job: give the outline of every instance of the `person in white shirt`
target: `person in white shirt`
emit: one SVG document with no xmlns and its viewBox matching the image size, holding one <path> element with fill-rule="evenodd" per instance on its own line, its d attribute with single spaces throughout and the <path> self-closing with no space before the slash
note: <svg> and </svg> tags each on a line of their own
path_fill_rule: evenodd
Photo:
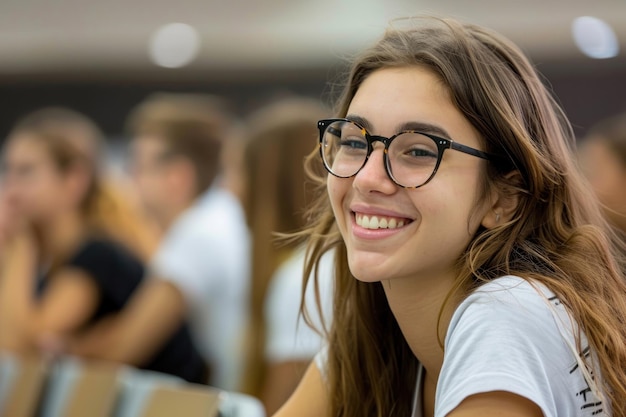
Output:
<svg viewBox="0 0 626 417">
<path fill-rule="evenodd" d="M 241 205 L 231 193 L 213 185 L 188 209 L 180 216 L 166 234 L 150 265 L 152 274 L 175 287 L 182 295 L 190 310 L 190 326 L 199 349 L 211 366 L 211 385 L 230 390 L 238 389 L 243 370 L 243 332 L 247 324 L 249 280 L 249 238 Z"/>
<path fill-rule="evenodd" d="M 332 290 L 334 278 L 334 273 L 333 269 L 334 261 L 332 253 L 328 253 L 320 262 L 320 268 L 318 285 L 319 289 L 322 317 L 315 307 L 317 302 L 313 281 L 309 280 L 305 297 L 305 303 L 309 308 L 311 324 L 306 324 L 300 314 L 301 299 L 305 261 L 305 247 L 299 247 L 294 252 L 276 271 L 269 285 L 264 314 L 267 325 L 267 332 L 265 350 L 265 359 L 272 364 L 277 364 L 287 362 L 303 362 L 307 364 L 323 347 L 323 340 L 320 333 L 324 325 L 330 323 L 332 315 Z"/>
<path fill-rule="evenodd" d="M 278 235 L 292 233 L 302 229 L 306 225 L 305 207 L 312 197 L 306 182 L 303 159 L 314 150 L 315 143 L 311 140 L 316 134 L 315 121 L 327 114 L 320 103 L 309 98 L 289 97 L 265 106 L 249 116 L 247 126 L 248 135 L 244 152 L 245 198 L 246 215 L 252 238 L 252 268 L 251 323 L 249 335 L 245 391 L 261 398 L 269 415 L 279 408 L 294 390 L 308 364 L 322 346 L 322 338 L 301 319 L 299 313 L 304 271 L 304 249 L 297 241 L 278 241 Z M 330 320 L 329 311 L 332 298 L 332 266 L 323 271 L 324 290 L 320 292 L 320 303 L 326 306 L 326 318 Z M 310 286 L 307 297 L 315 304 L 314 288 Z M 320 320 L 313 320 L 315 326 L 320 325 Z"/>
<path fill-rule="evenodd" d="M 308 160 L 310 171 L 322 166 L 328 174 L 313 176 L 320 192 L 310 215 L 311 225 L 300 234 L 309 238 L 304 276 L 309 276 L 331 249 L 335 257 L 334 299 L 327 345 L 309 367 L 296 391 L 275 417 L 372 417 L 383 416 L 442 417 L 540 417 L 603 416 L 626 417 L 626 283 L 617 254 L 622 243 L 602 215 L 599 205 L 575 162 L 572 146 L 576 143 L 569 123 L 522 52 L 504 37 L 482 27 L 442 18 L 416 18 L 394 23 L 379 41 L 355 58 L 337 107 L 337 118 L 319 120 L 319 152 Z"/>
<path fill-rule="evenodd" d="M 197 95 L 160 94 L 146 99 L 130 116 L 129 127 L 133 135 L 131 158 L 132 171 L 141 198 L 148 212 L 163 232 L 161 243 L 149 264 L 150 278 L 133 299 L 124 313 L 114 318 L 105 329 L 87 339 L 98 342 L 89 345 L 91 355 L 116 360 L 149 356 L 182 319 L 188 316 L 194 340 L 209 366 L 209 376 L 205 382 L 223 389 L 233 390 L 239 388 L 243 359 L 243 338 L 248 316 L 249 268 L 249 236 L 242 208 L 237 198 L 219 184 L 219 164 L 223 142 L 228 133 L 230 122 L 216 98 Z M 75 349 L 86 349 L 84 344 Z"/>
</svg>

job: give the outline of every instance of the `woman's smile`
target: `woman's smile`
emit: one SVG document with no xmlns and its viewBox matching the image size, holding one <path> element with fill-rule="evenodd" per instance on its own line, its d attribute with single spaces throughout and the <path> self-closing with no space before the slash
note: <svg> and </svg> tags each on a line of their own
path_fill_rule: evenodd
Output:
<svg viewBox="0 0 626 417">
<path fill-rule="evenodd" d="M 352 219 L 351 226 L 354 237 L 358 239 L 384 239 L 404 232 L 414 221 L 414 217 L 405 215 L 397 211 L 388 209 L 370 206 L 362 204 L 352 204 L 349 209 L 350 216 Z"/>
</svg>

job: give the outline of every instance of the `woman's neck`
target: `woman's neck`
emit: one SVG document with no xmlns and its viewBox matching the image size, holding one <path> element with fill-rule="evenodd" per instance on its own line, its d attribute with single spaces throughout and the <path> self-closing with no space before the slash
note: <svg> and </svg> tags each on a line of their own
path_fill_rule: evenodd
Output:
<svg viewBox="0 0 626 417">
<path fill-rule="evenodd" d="M 456 305 L 453 299 L 446 303 L 446 299 L 454 284 L 455 274 L 450 274 L 446 276 L 440 276 L 435 279 L 426 279 L 406 278 L 383 281 L 383 285 L 389 305 L 404 336 L 412 351 L 424 368 L 427 379 L 436 383 L 443 363 L 443 349 L 441 345 Z M 445 310 L 441 310 L 445 302 Z"/>
<path fill-rule="evenodd" d="M 76 251 L 85 234 L 85 227 L 83 217 L 78 213 L 64 213 L 47 222 L 46 224 L 38 228 L 38 236 L 40 244 L 40 253 L 42 262 L 54 266 L 58 266 L 58 264 L 63 262 Z"/>
<path fill-rule="evenodd" d="M 191 197 L 180 199 L 172 198 L 167 204 L 159 208 L 159 212 L 154 216 L 161 233 L 167 233 L 170 229 L 185 212 L 195 205 L 199 197 Z"/>
</svg>

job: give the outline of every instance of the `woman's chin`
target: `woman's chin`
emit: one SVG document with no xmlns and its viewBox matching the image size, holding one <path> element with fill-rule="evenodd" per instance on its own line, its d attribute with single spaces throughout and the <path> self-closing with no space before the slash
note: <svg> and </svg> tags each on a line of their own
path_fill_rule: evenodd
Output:
<svg viewBox="0 0 626 417">
<path fill-rule="evenodd" d="M 389 279 L 393 275 L 393 271 L 390 271 L 384 264 L 384 262 L 359 262 L 355 261 L 351 262 L 349 260 L 349 267 L 352 274 L 356 279 L 362 282 L 369 282 L 371 283 Z"/>
<path fill-rule="evenodd" d="M 356 279 L 361 282 L 367 283 L 371 283 L 380 282 L 382 279 L 380 277 L 376 276 L 368 276 L 370 275 L 364 276 L 358 276 L 353 274 Z"/>
</svg>

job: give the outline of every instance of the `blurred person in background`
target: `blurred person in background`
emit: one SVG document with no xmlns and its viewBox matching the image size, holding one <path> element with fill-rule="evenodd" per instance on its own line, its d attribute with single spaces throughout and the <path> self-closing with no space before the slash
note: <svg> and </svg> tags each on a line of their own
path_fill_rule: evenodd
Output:
<svg viewBox="0 0 626 417">
<path fill-rule="evenodd" d="M 75 347 L 79 352 L 94 356 L 134 362 L 146 356 L 163 343 L 189 314 L 193 337 L 211 369 L 210 385 L 229 390 L 238 388 L 242 359 L 242 339 L 247 321 L 249 276 L 249 238 L 241 205 L 234 195 L 222 187 L 220 180 L 220 162 L 223 142 L 228 135 L 231 122 L 220 100 L 211 96 L 188 94 L 161 94 L 151 96 L 134 110 L 129 117 L 128 126 L 133 138 L 131 144 L 131 169 L 141 199 L 146 209 L 164 233 L 158 249 L 150 262 L 149 273 L 151 277 L 132 299 L 128 308 L 115 318 L 112 324 Z M 136 332 L 148 326 L 151 332 Z"/>
<path fill-rule="evenodd" d="M 589 130 L 587 137 L 583 140 L 580 152 L 580 156 L 582 167 L 602 205 L 605 214 L 611 223 L 626 236 L 626 112 L 601 121 Z"/>
<path fill-rule="evenodd" d="M 153 243 L 139 216 L 102 178 L 99 168 L 102 134 L 88 118 L 72 110 L 60 108 L 47 108 L 32 113 L 17 123 L 8 137 L 2 156 L 4 180 L 0 205 L 0 337 L 2 348 L 20 352 L 54 348 L 107 321 L 110 316 L 123 310 L 144 277 L 144 260 L 151 254 Z M 173 374 L 194 382 L 200 382 L 206 373 L 206 367 L 194 346 L 187 328 L 181 322 L 162 346 L 136 365 L 148 369 Z M 137 329 L 141 335 L 145 329 Z"/>
<path fill-rule="evenodd" d="M 269 415 L 276 411 L 291 395 L 311 360 L 321 348 L 322 337 L 298 318 L 299 314 L 304 268 L 304 249 L 298 241 L 277 242 L 277 235 L 293 232 L 303 228 L 306 221 L 306 205 L 312 199 L 311 188 L 306 186 L 304 159 L 314 148 L 316 133 L 316 121 L 328 114 L 319 102 L 303 98 L 286 98 L 259 110 L 250 116 L 244 161 L 246 184 L 245 205 L 246 215 L 252 238 L 252 273 L 251 328 L 245 391 L 261 398 Z M 320 266 L 321 288 L 319 298 L 328 321 L 332 296 L 332 260 Z M 315 294 L 309 286 L 307 297 L 310 303 L 316 304 Z M 321 320 L 311 317 L 314 326 L 321 326 Z"/>
<path fill-rule="evenodd" d="M 246 193 L 245 184 L 246 180 L 245 176 L 244 157 L 244 153 L 247 140 L 247 131 L 244 123 L 235 121 L 229 130 L 224 143 L 220 162 L 222 168 L 219 180 L 220 186 L 235 196 L 240 203 L 244 202 Z"/>
</svg>

